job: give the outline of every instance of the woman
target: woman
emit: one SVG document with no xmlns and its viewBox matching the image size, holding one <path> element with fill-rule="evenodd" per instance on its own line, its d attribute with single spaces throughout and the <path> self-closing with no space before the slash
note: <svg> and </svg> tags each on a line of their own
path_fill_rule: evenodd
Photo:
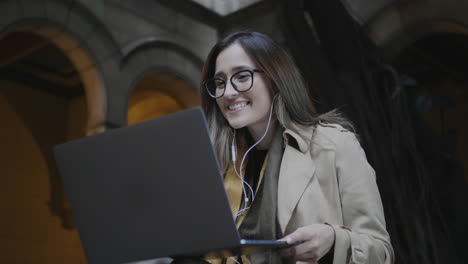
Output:
<svg viewBox="0 0 468 264">
<path fill-rule="evenodd" d="M 385 219 L 373 169 L 369 165 L 349 122 L 342 118 L 335 112 L 319 115 L 314 112 L 305 84 L 297 68 L 288 54 L 268 37 L 257 32 L 237 32 L 226 37 L 214 46 L 205 63 L 202 75 L 202 105 L 207 117 L 214 146 L 225 177 L 225 185 L 241 237 L 253 239 L 281 239 L 290 243 L 302 243 L 276 254 L 259 254 L 228 259 L 229 262 L 280 263 L 299 261 L 310 263 L 393 263 L 394 256 L 389 236 L 385 228 Z"/>
</svg>

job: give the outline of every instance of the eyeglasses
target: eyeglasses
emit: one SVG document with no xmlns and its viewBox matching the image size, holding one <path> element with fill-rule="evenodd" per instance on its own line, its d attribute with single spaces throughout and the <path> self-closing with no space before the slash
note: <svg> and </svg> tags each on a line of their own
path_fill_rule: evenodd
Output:
<svg viewBox="0 0 468 264">
<path fill-rule="evenodd" d="M 245 69 L 247 70 L 242 70 L 236 73 L 231 76 L 230 81 L 234 89 L 239 92 L 245 92 L 252 88 L 254 80 L 254 73 L 264 73 L 264 71 L 257 69 Z M 214 98 L 219 98 L 223 96 L 226 89 L 227 81 L 221 78 L 213 78 L 205 81 L 204 85 L 210 96 Z"/>
</svg>

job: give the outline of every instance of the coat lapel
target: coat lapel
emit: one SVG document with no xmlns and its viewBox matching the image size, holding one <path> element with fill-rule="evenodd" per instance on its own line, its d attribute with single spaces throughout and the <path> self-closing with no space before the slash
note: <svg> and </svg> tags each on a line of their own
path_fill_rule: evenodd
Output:
<svg viewBox="0 0 468 264">
<path fill-rule="evenodd" d="M 286 145 L 281 165 L 278 186 L 278 220 L 283 234 L 300 199 L 313 176 L 315 171 L 315 165 L 310 155 L 310 150 L 303 151 L 304 149 L 300 147 L 298 149 L 289 145 Z"/>
</svg>

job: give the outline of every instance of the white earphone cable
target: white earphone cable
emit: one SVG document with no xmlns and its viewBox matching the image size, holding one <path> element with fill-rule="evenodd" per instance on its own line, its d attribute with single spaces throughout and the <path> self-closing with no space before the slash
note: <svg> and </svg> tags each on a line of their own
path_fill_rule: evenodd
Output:
<svg viewBox="0 0 468 264">
<path fill-rule="evenodd" d="M 275 100 L 277 96 L 275 96 L 272 101 L 272 106 L 271 104 L 270 110 L 269 117 L 266 129 L 262 137 L 246 151 L 243 157 L 240 165 L 239 172 L 237 170 L 235 162 L 237 157 L 233 155 L 232 160 L 233 160 L 234 170 L 235 172 L 242 182 L 242 186 L 244 195 L 244 204 L 243 208 L 239 210 L 236 214 L 236 217 L 240 216 L 243 212 L 249 209 L 250 207 L 248 203 L 249 200 L 246 193 L 244 183 L 248 187 L 251 193 L 252 199 L 250 203 L 250 205 L 252 204 L 255 199 L 255 194 L 252 187 L 245 181 L 242 172 L 243 165 L 248 153 L 264 139 L 269 129 L 271 121 L 274 103 Z M 235 141 L 235 129 L 234 131 L 234 136 L 233 141 L 231 146 L 232 148 L 232 154 L 236 154 L 234 150 L 237 146 L 234 145 Z"/>
</svg>

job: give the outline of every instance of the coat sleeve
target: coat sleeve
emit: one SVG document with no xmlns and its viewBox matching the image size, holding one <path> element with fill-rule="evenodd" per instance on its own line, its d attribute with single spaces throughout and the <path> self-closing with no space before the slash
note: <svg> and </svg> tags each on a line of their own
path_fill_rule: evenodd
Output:
<svg viewBox="0 0 468 264">
<path fill-rule="evenodd" d="M 394 261 L 394 253 L 386 227 L 382 203 L 376 182 L 375 172 L 368 162 L 366 156 L 355 135 L 350 132 L 340 132 L 341 135 L 336 147 L 336 170 L 343 216 L 343 226 L 333 225 L 335 231 L 334 264 L 353 263 L 379 263 L 392 264 Z"/>
</svg>

